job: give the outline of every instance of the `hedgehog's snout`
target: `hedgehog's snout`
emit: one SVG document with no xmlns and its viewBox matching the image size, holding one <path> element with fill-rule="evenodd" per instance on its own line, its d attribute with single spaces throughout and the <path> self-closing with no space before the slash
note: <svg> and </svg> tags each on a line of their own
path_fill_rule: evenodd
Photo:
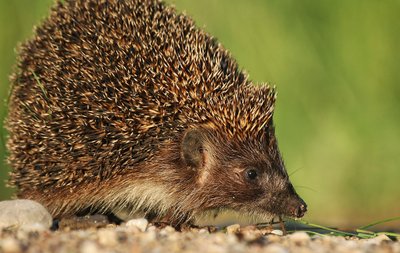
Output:
<svg viewBox="0 0 400 253">
<path fill-rule="evenodd" d="M 297 218 L 300 218 L 304 216 L 304 215 L 307 211 L 307 204 L 301 199 L 300 198 L 301 202 L 298 206 L 298 207 L 294 209 L 293 216 Z"/>
<path fill-rule="evenodd" d="M 298 196 L 295 197 L 297 198 L 292 199 L 292 200 L 289 206 L 289 215 L 296 218 L 300 218 L 304 216 L 307 211 L 307 205 L 303 199 Z"/>
</svg>

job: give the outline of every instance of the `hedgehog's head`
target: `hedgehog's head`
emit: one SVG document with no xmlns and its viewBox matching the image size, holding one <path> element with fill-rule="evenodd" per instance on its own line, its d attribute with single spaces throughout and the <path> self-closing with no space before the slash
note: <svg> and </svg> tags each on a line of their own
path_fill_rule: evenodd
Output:
<svg viewBox="0 0 400 253">
<path fill-rule="evenodd" d="M 287 216 L 300 218 L 306 213 L 306 203 L 299 197 L 290 181 L 279 151 L 275 134 L 272 118 L 274 99 L 273 91 L 267 87 L 261 88 L 253 88 L 253 94 L 245 94 L 231 100 L 232 104 L 225 107 L 225 124 L 217 125 L 211 121 L 201 125 L 194 126 L 186 131 L 181 141 L 181 157 L 187 166 L 194 169 L 199 190 L 196 197 L 202 209 L 231 209 L 257 215 L 262 217 Z M 233 113 L 232 118 L 227 114 Z M 241 101 L 237 99 L 247 99 Z"/>
</svg>

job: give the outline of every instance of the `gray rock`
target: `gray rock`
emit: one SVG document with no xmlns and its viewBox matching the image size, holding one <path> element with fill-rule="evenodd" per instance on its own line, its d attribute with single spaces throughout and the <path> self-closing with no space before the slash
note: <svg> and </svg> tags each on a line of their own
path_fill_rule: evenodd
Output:
<svg viewBox="0 0 400 253">
<path fill-rule="evenodd" d="M 31 200 L 27 200 L 21 199 L 19 200 L 9 200 L 0 202 L 0 228 L 11 227 L 29 227 L 36 224 L 41 224 L 38 226 L 42 226 L 49 229 L 52 224 L 52 217 L 48 211 L 40 204 Z"/>
</svg>

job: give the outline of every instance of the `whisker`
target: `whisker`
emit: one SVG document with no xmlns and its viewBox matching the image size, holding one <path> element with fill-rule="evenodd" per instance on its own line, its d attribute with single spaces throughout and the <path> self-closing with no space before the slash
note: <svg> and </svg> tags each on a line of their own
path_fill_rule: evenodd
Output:
<svg viewBox="0 0 400 253">
<path fill-rule="evenodd" d="M 295 185 L 295 188 L 301 188 L 309 190 L 313 192 L 319 192 L 317 190 L 311 187 L 299 185 Z"/>
</svg>

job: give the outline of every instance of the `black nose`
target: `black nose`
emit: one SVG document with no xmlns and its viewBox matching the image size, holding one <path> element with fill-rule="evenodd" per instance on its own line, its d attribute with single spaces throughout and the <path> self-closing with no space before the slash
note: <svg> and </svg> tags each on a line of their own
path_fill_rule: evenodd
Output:
<svg viewBox="0 0 400 253">
<path fill-rule="evenodd" d="M 300 218 L 303 217 L 307 210 L 307 207 L 306 202 L 305 204 L 304 202 L 300 204 L 294 211 L 294 215 L 296 218 Z"/>
</svg>

